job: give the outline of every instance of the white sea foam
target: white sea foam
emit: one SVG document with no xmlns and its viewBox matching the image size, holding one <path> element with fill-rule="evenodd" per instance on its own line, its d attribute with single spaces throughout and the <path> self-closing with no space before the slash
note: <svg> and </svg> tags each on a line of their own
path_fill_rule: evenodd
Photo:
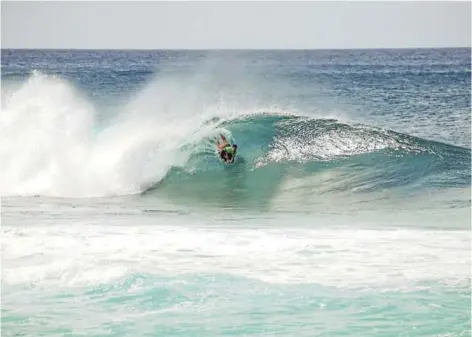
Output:
<svg viewBox="0 0 472 337">
<path fill-rule="evenodd" d="M 470 277 L 470 232 L 463 231 L 409 230 L 328 229 L 276 227 L 233 228 L 199 225 L 201 220 L 192 217 L 192 226 L 159 225 L 155 222 L 176 221 L 174 217 L 161 216 L 157 219 L 140 217 L 140 226 L 105 225 L 97 223 L 19 227 L 4 227 L 2 236 L 3 258 L 3 281 L 10 285 L 29 284 L 68 286 L 93 285 L 113 282 L 134 272 L 162 276 L 202 273 L 219 273 L 252 278 L 271 283 L 309 283 L 341 287 L 407 288 L 421 282 L 434 281 L 448 283 L 467 282 Z"/>
</svg>

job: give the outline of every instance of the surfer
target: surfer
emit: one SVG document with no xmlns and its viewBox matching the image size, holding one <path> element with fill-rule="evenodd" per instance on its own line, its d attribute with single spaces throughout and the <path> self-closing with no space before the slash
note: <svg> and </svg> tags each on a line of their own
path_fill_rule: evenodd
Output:
<svg viewBox="0 0 472 337">
<path fill-rule="evenodd" d="M 218 139 L 214 139 L 216 140 L 216 145 L 218 150 L 219 156 L 225 163 L 233 163 L 236 153 L 237 149 L 237 145 L 235 144 L 230 145 L 224 136 L 224 135 L 220 134 L 220 135 L 222 142 L 220 143 Z"/>
</svg>

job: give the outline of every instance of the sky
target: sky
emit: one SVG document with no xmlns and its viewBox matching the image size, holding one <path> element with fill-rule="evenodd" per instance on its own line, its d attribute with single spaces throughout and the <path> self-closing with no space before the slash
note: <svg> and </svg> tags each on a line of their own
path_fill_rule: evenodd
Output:
<svg viewBox="0 0 472 337">
<path fill-rule="evenodd" d="M 456 2 L 396 1 L 343 2 L 339 1 L 323 2 L 232 2 L 228 1 L 212 2 L 191 2 L 175 1 L 159 2 L 89 1 L 39 2 L 1 1 L 1 48 L 130 49 L 333 49 L 378 48 L 463 47 L 471 47 L 471 1 Z"/>
</svg>

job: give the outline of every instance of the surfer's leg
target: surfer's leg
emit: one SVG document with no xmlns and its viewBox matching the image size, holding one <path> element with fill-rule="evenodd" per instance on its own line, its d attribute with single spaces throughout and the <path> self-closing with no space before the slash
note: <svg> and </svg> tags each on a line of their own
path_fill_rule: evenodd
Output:
<svg viewBox="0 0 472 337">
<path fill-rule="evenodd" d="M 223 135 L 220 134 L 221 140 L 222 138 L 222 143 L 220 144 L 218 139 L 216 138 L 215 137 L 216 143 L 216 145 L 219 150 L 220 150 L 227 146 L 228 144 L 227 140 L 226 139 Z"/>
<path fill-rule="evenodd" d="M 228 144 L 229 144 L 224 135 L 220 134 L 220 136 L 223 142 L 222 144 L 222 148 L 226 147 Z"/>
<path fill-rule="evenodd" d="M 217 139 L 216 144 L 216 146 L 219 152 L 220 151 L 226 146 L 222 143 L 221 145 Z"/>
</svg>

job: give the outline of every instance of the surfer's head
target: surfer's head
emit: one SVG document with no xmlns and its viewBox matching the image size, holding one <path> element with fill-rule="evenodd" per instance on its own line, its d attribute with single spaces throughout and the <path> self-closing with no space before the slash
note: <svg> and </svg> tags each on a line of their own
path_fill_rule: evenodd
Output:
<svg viewBox="0 0 472 337">
<path fill-rule="evenodd" d="M 235 144 L 233 144 L 232 147 L 234 151 L 235 153 L 237 149 L 237 145 Z"/>
</svg>

